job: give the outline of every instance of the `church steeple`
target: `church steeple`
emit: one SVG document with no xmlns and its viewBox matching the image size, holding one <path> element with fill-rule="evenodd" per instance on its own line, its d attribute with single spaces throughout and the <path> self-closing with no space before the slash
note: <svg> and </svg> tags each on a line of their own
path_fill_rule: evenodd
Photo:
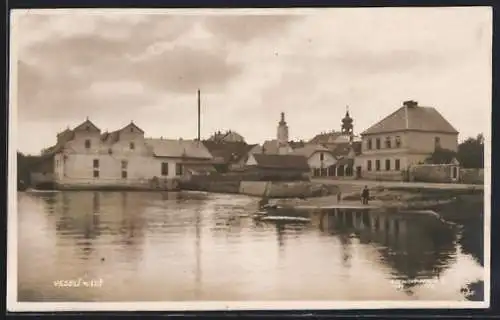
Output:
<svg viewBox="0 0 500 320">
<path fill-rule="evenodd" d="M 341 133 L 347 135 L 352 135 L 353 133 L 353 120 L 350 116 L 349 112 L 349 108 L 347 105 L 346 109 L 346 113 L 343 119 L 342 120 Z"/>
<path fill-rule="evenodd" d="M 277 130 L 277 138 L 278 148 L 280 151 L 280 153 L 285 153 L 289 142 L 289 137 L 288 128 L 287 124 L 285 120 L 285 116 L 284 112 L 281 112 L 281 117 Z"/>
</svg>

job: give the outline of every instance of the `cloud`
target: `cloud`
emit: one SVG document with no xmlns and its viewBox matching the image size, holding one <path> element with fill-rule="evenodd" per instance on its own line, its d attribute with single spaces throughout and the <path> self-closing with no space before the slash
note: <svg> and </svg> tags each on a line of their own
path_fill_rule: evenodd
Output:
<svg viewBox="0 0 500 320">
<path fill-rule="evenodd" d="M 398 107 L 403 100 L 414 99 L 424 104 L 435 106 L 462 132 L 479 130 L 461 115 L 475 112 L 455 110 L 472 106 L 487 110 L 491 93 L 491 19 L 484 10 L 456 8 L 428 9 L 334 9 L 285 14 L 269 12 L 238 14 L 186 14 L 173 10 L 168 13 L 147 14 L 124 10 L 113 13 L 91 13 L 74 10 L 61 14 L 59 9 L 43 16 L 35 10 L 19 19 L 16 24 L 20 57 L 19 68 L 19 119 L 25 123 L 49 122 L 76 124 L 88 116 L 109 129 L 123 125 L 133 119 L 151 136 L 192 137 L 196 135 L 196 89 L 202 89 L 202 134 L 208 135 L 217 129 L 233 129 L 244 135 L 248 141 L 257 142 L 274 137 L 280 111 L 286 112 L 292 136 L 308 139 L 319 131 L 338 129 L 347 104 L 355 120 L 356 130 L 360 131 Z"/>
<path fill-rule="evenodd" d="M 241 42 L 248 42 L 259 37 L 275 35 L 280 36 L 289 25 L 300 21 L 301 16 L 297 15 L 250 15 L 209 15 L 204 21 L 204 26 L 211 32 L 223 38 L 228 41 Z"/>
</svg>

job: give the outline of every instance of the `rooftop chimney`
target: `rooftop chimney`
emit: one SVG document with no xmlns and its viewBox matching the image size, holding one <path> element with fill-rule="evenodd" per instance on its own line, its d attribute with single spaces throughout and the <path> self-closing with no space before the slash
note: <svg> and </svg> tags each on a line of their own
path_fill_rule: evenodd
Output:
<svg viewBox="0 0 500 320">
<path fill-rule="evenodd" d="M 403 104 L 405 107 L 416 107 L 418 106 L 418 102 L 413 100 L 407 100 L 409 101 L 404 101 Z"/>
</svg>

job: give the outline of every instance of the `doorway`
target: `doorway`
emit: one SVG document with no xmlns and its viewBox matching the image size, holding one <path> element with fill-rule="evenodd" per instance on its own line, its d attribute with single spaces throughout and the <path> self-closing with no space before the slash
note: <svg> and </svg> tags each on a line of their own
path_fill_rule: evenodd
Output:
<svg viewBox="0 0 500 320">
<path fill-rule="evenodd" d="M 361 166 L 357 166 L 356 169 L 356 179 L 360 179 L 361 177 Z"/>
</svg>

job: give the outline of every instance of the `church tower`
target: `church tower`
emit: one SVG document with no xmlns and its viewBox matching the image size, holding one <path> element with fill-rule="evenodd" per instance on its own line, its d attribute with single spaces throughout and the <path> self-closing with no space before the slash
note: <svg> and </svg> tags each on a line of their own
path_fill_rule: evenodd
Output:
<svg viewBox="0 0 500 320">
<path fill-rule="evenodd" d="M 278 149 L 280 154 L 286 153 L 288 149 L 289 143 L 288 127 L 287 124 L 285 120 L 285 116 L 284 112 L 281 112 L 281 119 L 278 126 L 277 131 L 277 137 Z"/>
<path fill-rule="evenodd" d="M 343 135 L 347 135 L 349 136 L 349 140 L 352 144 L 353 138 L 353 119 L 351 118 L 349 113 L 348 106 L 346 108 L 346 112 L 345 116 L 342 120 L 341 132 Z"/>
</svg>

